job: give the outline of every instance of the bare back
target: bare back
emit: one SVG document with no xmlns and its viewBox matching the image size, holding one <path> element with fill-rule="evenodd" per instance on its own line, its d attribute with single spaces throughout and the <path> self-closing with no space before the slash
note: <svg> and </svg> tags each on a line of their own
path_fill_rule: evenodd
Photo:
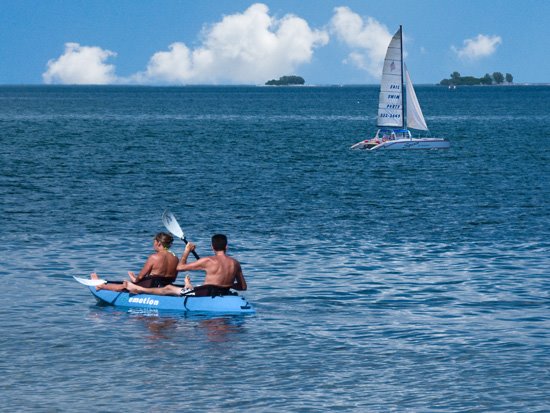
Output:
<svg viewBox="0 0 550 413">
<path fill-rule="evenodd" d="M 177 257 L 172 253 L 168 251 L 160 251 L 150 256 L 147 261 L 140 273 L 140 275 L 146 275 L 171 277 L 175 277 L 177 274 L 177 266 L 179 261 Z"/>
<path fill-rule="evenodd" d="M 204 283 L 224 287 L 232 287 L 239 274 L 241 273 L 241 268 L 239 263 L 234 259 L 223 254 L 213 256 L 204 258 L 205 261 L 204 266 L 206 273 Z"/>
</svg>

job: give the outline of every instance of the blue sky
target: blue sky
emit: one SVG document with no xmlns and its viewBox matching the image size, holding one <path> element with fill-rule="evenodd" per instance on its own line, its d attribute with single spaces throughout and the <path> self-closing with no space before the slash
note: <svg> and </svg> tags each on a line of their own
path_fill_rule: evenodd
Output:
<svg viewBox="0 0 550 413">
<path fill-rule="evenodd" d="M 550 83 L 550 0 L 460 0 L 347 0 L 341 1 L 299 0 L 255 1 L 227 0 L 0 0 L 0 84 L 261 84 L 270 79 L 290 74 L 302 75 L 308 84 L 377 84 L 385 45 L 401 23 L 404 27 L 406 62 L 415 84 L 438 82 L 455 70 L 464 75 L 482 76 L 496 71 L 512 74 L 516 83 Z"/>
</svg>

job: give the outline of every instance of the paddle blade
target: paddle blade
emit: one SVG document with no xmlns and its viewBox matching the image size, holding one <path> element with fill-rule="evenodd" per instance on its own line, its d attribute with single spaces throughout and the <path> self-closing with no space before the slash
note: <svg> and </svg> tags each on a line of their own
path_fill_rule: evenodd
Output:
<svg viewBox="0 0 550 413">
<path fill-rule="evenodd" d="M 107 281 L 102 279 L 90 279 L 73 276 L 74 279 L 78 282 L 84 285 L 89 286 L 95 286 L 102 285 L 107 283 Z"/>
<path fill-rule="evenodd" d="M 184 233 L 176 219 L 174 215 L 169 211 L 165 210 L 162 216 L 163 223 L 170 233 L 179 238 L 187 245 L 188 241 L 185 238 Z M 193 249 L 192 253 L 197 260 L 201 258 L 197 254 Z"/>
<path fill-rule="evenodd" d="M 165 210 L 162 216 L 162 219 L 163 223 L 167 230 L 175 236 L 181 239 L 184 239 L 184 233 L 182 230 L 175 217 L 170 211 L 166 210 Z"/>
</svg>

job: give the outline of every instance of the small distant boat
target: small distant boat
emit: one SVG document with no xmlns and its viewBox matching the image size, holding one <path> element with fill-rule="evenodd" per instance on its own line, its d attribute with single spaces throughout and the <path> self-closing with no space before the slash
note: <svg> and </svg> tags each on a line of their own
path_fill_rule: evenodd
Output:
<svg viewBox="0 0 550 413">
<path fill-rule="evenodd" d="M 402 25 L 394 35 L 388 47 L 385 57 L 379 97 L 377 125 L 379 129 L 374 138 L 363 140 L 351 146 L 352 149 L 378 150 L 383 149 L 399 150 L 408 149 L 445 149 L 450 147 L 450 143 L 443 138 L 424 137 L 414 138 L 408 128 L 428 132 L 428 128 L 422 112 L 408 72 L 403 60 L 402 33 Z M 403 96 L 404 84 L 406 92 L 406 103 Z M 405 102 L 406 104 L 406 125 L 405 122 Z"/>
</svg>

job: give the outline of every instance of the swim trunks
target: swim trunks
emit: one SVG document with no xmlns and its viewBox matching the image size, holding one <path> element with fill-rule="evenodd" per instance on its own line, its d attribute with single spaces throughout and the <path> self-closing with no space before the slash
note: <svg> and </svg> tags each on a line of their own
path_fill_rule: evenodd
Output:
<svg viewBox="0 0 550 413">
<path fill-rule="evenodd" d="M 202 297 L 210 296 L 212 297 L 216 296 L 235 295 L 231 292 L 229 287 L 221 287 L 207 284 L 205 285 L 198 286 L 193 289 L 195 296 Z"/>
<path fill-rule="evenodd" d="M 148 275 L 135 284 L 142 287 L 147 288 L 154 288 L 163 287 L 167 285 L 172 284 L 176 279 L 176 277 L 168 277 L 160 275 Z"/>
</svg>

